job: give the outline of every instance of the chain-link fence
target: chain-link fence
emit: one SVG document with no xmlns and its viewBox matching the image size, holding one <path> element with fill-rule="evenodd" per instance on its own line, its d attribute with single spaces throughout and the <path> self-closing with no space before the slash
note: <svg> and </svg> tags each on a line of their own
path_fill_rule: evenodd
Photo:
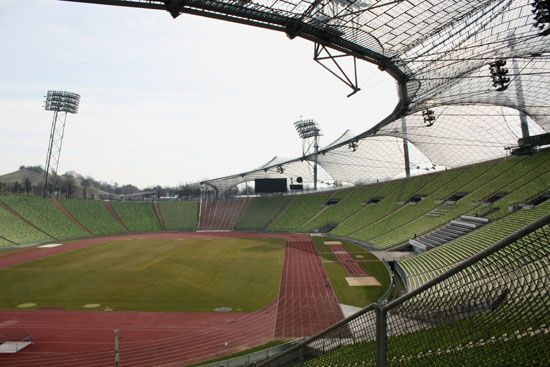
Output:
<svg viewBox="0 0 550 367">
<path fill-rule="evenodd" d="M 452 269 L 413 291 L 391 302 L 374 305 L 307 340 L 286 352 L 265 362 L 261 366 L 408 366 L 544 366 L 550 359 L 550 214 L 540 220 L 511 235 L 482 252 L 460 263 Z"/>
</svg>

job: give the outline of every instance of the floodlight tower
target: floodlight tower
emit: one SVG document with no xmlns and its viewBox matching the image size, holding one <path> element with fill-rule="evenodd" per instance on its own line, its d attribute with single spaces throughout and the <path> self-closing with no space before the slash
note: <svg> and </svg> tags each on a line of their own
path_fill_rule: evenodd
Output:
<svg viewBox="0 0 550 367">
<path fill-rule="evenodd" d="M 305 119 L 301 119 L 293 123 L 298 134 L 302 140 L 303 156 L 311 154 L 313 147 L 314 167 L 313 165 L 314 177 L 314 189 L 317 190 L 317 170 L 318 160 L 319 138 L 322 134 L 318 123 L 311 119 L 303 120 Z"/>
<path fill-rule="evenodd" d="M 47 93 L 44 108 L 48 111 L 53 111 L 53 117 L 44 172 L 44 179 L 43 196 L 46 197 L 48 192 L 48 184 L 50 165 L 52 165 L 52 172 L 56 178 L 58 169 L 63 140 L 65 127 L 68 113 L 77 114 L 80 100 L 80 95 L 65 91 L 61 91 L 49 90 Z M 53 191 L 55 191 L 56 179 L 53 182 Z"/>
</svg>

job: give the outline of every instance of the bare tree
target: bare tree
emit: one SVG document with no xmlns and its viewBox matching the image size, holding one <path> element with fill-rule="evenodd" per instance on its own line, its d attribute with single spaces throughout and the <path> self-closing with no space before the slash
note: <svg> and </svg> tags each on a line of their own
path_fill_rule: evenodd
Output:
<svg viewBox="0 0 550 367">
<path fill-rule="evenodd" d="M 22 187 L 20 183 L 17 181 L 16 180 L 12 187 L 12 193 L 14 193 L 16 194 L 21 192 L 22 191 Z"/>
<path fill-rule="evenodd" d="M 81 181 L 82 191 L 82 197 L 85 199 L 87 199 L 87 195 L 91 182 L 91 180 L 87 178 L 83 178 Z"/>
<path fill-rule="evenodd" d="M 75 196 L 76 190 L 76 185 L 75 180 L 73 176 L 65 176 L 65 185 L 66 191 L 65 189 L 66 194 L 66 198 L 72 198 Z"/>
<path fill-rule="evenodd" d="M 29 178 L 27 177 L 26 177 L 23 184 L 24 190 L 27 196 L 29 196 L 30 193 L 32 188 L 32 184 Z"/>
</svg>

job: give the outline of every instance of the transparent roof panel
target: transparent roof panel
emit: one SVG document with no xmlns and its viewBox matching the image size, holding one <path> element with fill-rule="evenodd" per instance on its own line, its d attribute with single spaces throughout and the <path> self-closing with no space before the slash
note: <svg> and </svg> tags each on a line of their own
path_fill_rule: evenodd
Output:
<svg viewBox="0 0 550 367">
<path fill-rule="evenodd" d="M 409 140 L 416 160 L 438 166 L 454 167 L 505 156 L 505 147 L 516 145 L 521 135 L 520 120 L 528 121 L 530 135 L 550 132 L 550 19 L 543 19 L 535 26 L 533 9 L 538 0 L 224 0 L 198 1 L 130 0 L 102 0 L 101 3 L 143 7 L 170 11 L 173 16 L 186 13 L 228 20 L 285 32 L 290 38 L 301 37 L 376 64 L 396 78 L 400 100 L 393 113 L 373 128 L 357 135 L 347 132 L 323 150 L 319 160 L 327 179 L 355 183 L 392 178 L 404 169 L 402 154 L 398 149 L 404 137 Z M 285 172 L 306 176 L 311 170 L 310 157 L 273 161 L 273 167 L 282 167 Z M 249 178 L 275 174 L 267 166 L 260 170 L 209 181 L 225 188 Z M 432 110 L 436 118 L 432 126 L 427 126 L 422 113 Z M 96 0 L 74 0 L 91 3 Z M 494 62 L 501 66 L 490 69 Z M 355 149 L 348 149 L 351 143 L 356 145 Z M 403 116 L 407 124 L 403 130 Z"/>
</svg>

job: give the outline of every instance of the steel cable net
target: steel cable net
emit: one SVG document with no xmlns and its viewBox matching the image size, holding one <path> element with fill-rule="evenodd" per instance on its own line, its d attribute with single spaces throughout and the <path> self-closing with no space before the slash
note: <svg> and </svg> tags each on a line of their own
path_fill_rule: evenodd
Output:
<svg viewBox="0 0 550 367">
<path fill-rule="evenodd" d="M 540 125 L 545 132 L 550 132 L 550 98 L 548 94 L 548 88 L 550 81 L 550 66 L 547 60 L 518 59 L 510 61 L 510 70 L 509 74 L 510 82 L 507 89 L 499 92 L 493 87 L 489 68 L 485 65 L 471 71 L 466 75 L 456 78 L 452 83 L 448 82 L 439 92 L 424 103 L 419 103 L 416 109 L 424 107 L 429 108 L 444 105 L 455 105 L 478 104 L 510 107 L 523 112 Z"/>
<path fill-rule="evenodd" d="M 460 106 L 452 105 L 433 108 L 435 120 L 431 126 L 427 125 L 421 112 L 406 116 L 406 131 L 403 130 L 403 124 L 401 120 L 395 121 L 381 128 L 376 134 L 389 135 L 406 138 L 412 143 L 436 165 L 452 168 L 475 163 L 491 159 L 503 158 L 507 155 L 505 148 L 516 145 L 518 140 L 522 135 L 519 121 L 519 113 L 515 109 L 493 106 Z M 529 130 L 532 135 L 545 132 L 539 125 L 527 117 Z"/>
<path fill-rule="evenodd" d="M 361 139 L 357 139 L 340 146 L 341 141 L 352 134 L 347 133 L 320 151 L 318 162 L 323 171 L 322 181 L 327 182 L 332 180 L 340 183 L 365 184 L 405 177 L 405 168 L 403 138 L 408 140 L 411 176 L 434 172 L 434 170 L 457 167 L 505 157 L 510 154 L 506 148 L 514 146 L 522 135 L 519 119 L 519 111 L 511 108 L 489 105 L 444 105 L 432 108 L 436 120 L 431 126 L 427 126 L 421 111 L 405 117 L 405 126 L 401 118 L 379 129 L 374 135 Z M 257 178 L 296 177 L 301 175 L 307 183 L 312 181 L 311 164 L 306 161 L 277 159 L 257 170 L 238 175 L 206 181 L 224 191 L 236 184 Z M 535 121 L 526 116 L 530 135 L 542 134 L 546 131 Z M 281 166 L 285 175 L 280 174 Z"/>
<path fill-rule="evenodd" d="M 329 188 L 334 184 L 364 184 L 404 177 L 405 173 L 403 155 L 403 140 L 397 132 L 394 136 L 375 136 L 359 140 L 355 143 L 344 145 L 334 149 L 326 149 L 318 156 L 319 182 Z M 313 183 L 312 162 L 313 158 L 309 156 L 309 160 L 301 159 L 287 160 L 275 158 L 259 169 L 240 174 L 209 180 L 202 182 L 218 188 L 219 193 L 223 193 L 244 182 L 251 181 L 257 178 L 293 178 L 302 177 L 305 183 Z M 414 145 L 409 144 L 411 172 L 414 175 L 433 172 L 435 168 L 432 162 L 418 149 Z M 340 138 L 327 146 L 330 147 L 338 143 Z"/>
<path fill-rule="evenodd" d="M 506 107 L 524 112 L 544 132 L 550 132 L 550 21 L 544 9 L 535 23 L 535 6 L 545 7 L 545 0 L 285 0 L 102 0 L 100 3 L 168 10 L 174 17 L 186 13 L 238 22 L 285 32 L 291 38 L 299 36 L 376 64 L 394 77 L 398 83 L 400 103 L 393 113 L 374 127 L 350 139 L 356 140 L 373 136 L 383 128 L 398 123 L 401 117 L 409 115 L 413 125 L 419 112 L 443 106 L 477 105 Z M 454 167 L 479 161 L 479 157 L 496 158 L 498 147 L 495 140 L 490 140 L 489 147 L 475 143 L 481 129 L 478 120 L 479 109 L 470 119 L 464 118 L 459 121 L 453 117 L 447 125 L 448 114 L 443 113 L 439 120 L 444 127 L 460 122 L 465 126 L 447 129 L 448 135 L 442 137 L 455 148 L 448 148 L 444 141 L 436 142 L 425 137 L 416 140 L 418 148 L 431 158 L 445 156 L 446 166 Z M 504 131 L 514 125 L 519 125 L 519 118 L 507 120 L 486 119 L 485 129 L 494 133 L 500 143 L 514 144 L 512 136 Z M 365 171 L 366 176 L 360 176 L 362 165 L 356 164 L 351 170 L 357 171 L 344 174 L 333 168 L 335 180 L 345 180 L 356 183 L 371 180 L 370 175 L 377 167 Z M 502 62 L 507 74 L 498 76 L 489 70 L 489 63 Z M 388 172 L 377 176 L 392 177 L 394 167 L 399 166 L 400 156 L 388 164 Z M 465 142 L 458 161 L 449 160 L 453 153 L 460 150 L 458 145 L 461 140 Z M 354 141 L 349 139 L 327 148 L 325 153 Z M 349 161 L 357 161 L 351 154 Z M 335 167 L 332 160 L 326 164 Z M 70 0 L 88 2 L 95 0 Z M 444 164 L 439 159 L 434 164 Z"/>
<path fill-rule="evenodd" d="M 219 178 L 201 182 L 207 184 L 216 188 L 221 195 L 240 184 L 253 181 L 256 179 L 275 178 L 285 178 L 289 180 L 294 179 L 301 176 L 304 182 L 313 182 L 313 171 L 312 167 L 313 163 L 311 161 L 299 159 L 295 160 L 282 159 L 275 157 L 263 166 L 257 169 L 243 173 Z M 329 174 L 320 167 L 318 174 L 319 176 L 319 182 L 329 182 L 333 181 Z"/>
<path fill-rule="evenodd" d="M 383 55 L 391 57 L 401 54 L 413 44 L 418 43 L 450 24 L 454 24 L 456 19 L 462 19 L 473 13 L 486 9 L 490 5 L 499 2 L 492 0 L 479 1 L 461 0 L 443 1 L 431 0 L 417 1 L 365 0 L 313 0 L 307 1 L 297 0 L 291 1 L 265 0 L 240 1 L 213 1 L 212 2 L 243 9 L 242 13 L 243 17 L 250 15 L 250 11 L 261 12 L 280 17 L 298 20 L 309 26 L 324 30 L 345 40 Z"/>
<path fill-rule="evenodd" d="M 388 312 L 388 340 L 387 347 L 388 365 L 405 366 L 437 366 L 442 364 L 495 366 L 512 365 L 543 365 L 550 357 L 548 348 L 550 325 L 550 228 L 549 224 L 498 251 L 406 301 Z"/>
<path fill-rule="evenodd" d="M 336 181 L 357 184 L 364 184 L 404 177 L 405 173 L 405 163 L 403 159 L 403 139 L 397 133 L 396 136 L 376 136 L 363 139 L 325 152 L 319 156 L 319 163 Z M 433 166 L 429 159 L 413 145 L 409 146 L 413 174 L 420 174 L 433 171 Z"/>
<path fill-rule="evenodd" d="M 533 26 L 532 1 L 510 0 L 485 2 L 485 6 L 481 10 L 474 11 L 441 29 L 399 55 L 399 60 L 406 65 L 414 82 L 409 83 L 410 110 L 414 111 L 440 104 L 450 104 L 477 103 L 501 105 L 523 110 L 535 120 L 545 117 L 538 109 L 543 108 L 547 116 L 550 99 L 547 93 L 550 68 L 548 64 L 549 37 L 539 35 L 539 29 Z M 488 64 L 498 59 L 506 60 L 511 81 L 510 86 L 506 91 L 497 91 L 492 85 Z M 521 89 L 526 96 L 518 95 L 517 89 Z"/>
<path fill-rule="evenodd" d="M 453 99 L 448 93 L 458 84 L 469 84 L 468 89 L 458 93 L 473 103 L 477 103 L 479 94 L 482 103 L 490 102 L 500 105 L 502 96 L 490 88 L 489 72 L 486 67 L 488 63 L 498 58 L 521 61 L 517 72 L 524 76 L 533 75 L 540 77 L 550 71 L 546 64 L 550 43 L 550 37 L 540 35 L 541 31 L 533 26 L 532 1 L 522 0 L 449 0 L 445 1 L 431 0 L 316 0 L 306 1 L 256 0 L 248 1 L 232 1 L 182 2 L 181 11 L 188 9 L 199 9 L 204 13 L 223 13 L 239 19 L 248 19 L 286 31 L 290 35 L 314 36 L 335 47 L 347 48 L 382 66 L 392 62 L 406 77 L 407 107 L 413 112 L 432 105 L 442 98 Z M 526 78 L 525 90 L 537 89 L 538 78 Z M 505 105 L 521 109 L 525 108 L 522 101 L 510 98 Z M 548 106 L 548 95 L 537 95 L 538 105 Z M 471 75 L 481 69 L 484 75 Z M 513 69 L 511 75 L 515 78 Z"/>
<path fill-rule="evenodd" d="M 380 144 L 373 136 L 389 136 L 408 139 L 420 152 L 412 160 L 411 168 L 420 174 L 424 165 L 454 167 L 507 156 L 504 148 L 515 146 L 521 136 L 519 111 L 525 114 L 531 136 L 550 131 L 550 36 L 534 25 L 533 13 L 535 0 L 443 0 L 315 0 L 307 1 L 253 0 L 239 1 L 186 2 L 181 8 L 202 8 L 258 22 L 286 32 L 290 36 L 303 36 L 350 53 L 388 69 L 399 80 L 401 112 L 389 117 L 373 128 L 356 136 L 345 134 L 345 138 L 325 148 L 319 162 L 334 181 L 355 184 L 395 178 L 404 174 L 405 164 L 394 143 Z M 508 80 L 499 85 L 488 66 L 497 61 L 504 61 Z M 423 126 L 421 114 L 430 108 L 437 114 L 437 122 L 428 129 Z M 400 128 L 405 115 L 408 128 L 407 134 Z M 372 157 L 365 153 L 368 146 L 372 146 Z M 350 143 L 358 144 L 359 148 L 347 149 Z M 294 165 L 294 159 L 280 165 Z"/>
<path fill-rule="evenodd" d="M 385 339 L 385 360 L 389 366 L 535 366 L 544 365 L 550 358 L 550 293 L 550 215 L 529 228 L 527 234 L 516 240 L 502 241 L 452 275 L 436 280 L 432 284 L 380 307 L 377 312 L 372 306 L 303 343 L 298 347 L 271 360 L 262 366 L 304 365 L 309 366 L 376 366 L 377 341 Z M 382 312 L 385 316 L 385 332 L 376 329 L 377 319 Z M 377 339 L 377 334 L 386 337 Z"/>
</svg>

